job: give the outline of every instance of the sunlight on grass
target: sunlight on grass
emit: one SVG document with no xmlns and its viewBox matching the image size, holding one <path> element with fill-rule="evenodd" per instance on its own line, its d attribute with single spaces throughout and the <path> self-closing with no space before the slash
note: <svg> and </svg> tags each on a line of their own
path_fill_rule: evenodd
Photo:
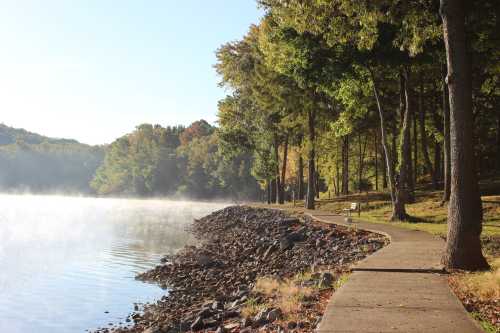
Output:
<svg viewBox="0 0 500 333">
<path fill-rule="evenodd" d="M 349 196 L 322 200 L 317 203 L 317 208 L 323 211 L 331 212 L 337 214 L 341 214 L 343 210 L 349 206 L 350 202 L 361 202 L 361 214 L 360 219 L 376 223 L 387 223 L 408 229 L 425 231 L 435 235 L 445 236 L 447 231 L 447 219 L 448 209 L 447 205 L 441 205 L 441 192 L 417 192 L 417 200 L 415 203 L 406 205 L 407 213 L 417 221 L 410 222 L 390 222 L 392 208 L 388 196 L 381 193 L 371 192 L 367 194 L 354 194 Z M 482 237 L 500 236 L 500 196 L 482 196 L 484 220 Z M 354 218 L 358 217 L 355 212 Z M 301 209 L 296 206 L 296 210 Z"/>
<path fill-rule="evenodd" d="M 252 317 L 256 315 L 262 310 L 266 307 L 266 304 L 259 304 L 257 300 L 254 298 L 250 298 L 245 302 L 245 306 L 242 308 L 241 313 L 243 317 L 247 318 Z"/>
<path fill-rule="evenodd" d="M 290 279 L 283 280 L 267 277 L 257 279 L 254 289 L 255 292 L 264 296 L 266 300 L 267 304 L 257 304 L 254 298 L 249 299 L 242 311 L 242 314 L 246 317 L 250 317 L 256 315 L 263 307 L 272 307 L 279 308 L 282 312 L 284 316 L 290 318 L 300 311 L 303 301 L 308 297 L 312 295 L 316 287 L 308 285 L 304 285 L 304 281 L 310 281 L 312 274 L 308 272 L 300 273 Z"/>
<path fill-rule="evenodd" d="M 481 300 L 493 300 L 500 299 L 500 258 L 494 258 L 491 263 L 491 271 L 486 272 L 466 273 L 457 275 L 455 282 L 463 292 L 473 295 Z"/>
</svg>

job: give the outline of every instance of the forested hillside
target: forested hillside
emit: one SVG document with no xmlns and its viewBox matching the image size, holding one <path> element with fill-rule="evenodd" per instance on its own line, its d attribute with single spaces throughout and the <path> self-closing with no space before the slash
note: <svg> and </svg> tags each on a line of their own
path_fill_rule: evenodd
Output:
<svg viewBox="0 0 500 333">
<path fill-rule="evenodd" d="M 92 186 L 97 193 L 107 195 L 129 195 L 150 196 L 154 195 L 209 199 L 214 198 L 230 198 L 253 199 L 257 198 L 260 192 L 258 183 L 251 174 L 252 162 L 251 155 L 243 153 L 234 155 L 229 159 L 223 157 L 218 131 L 205 120 L 195 122 L 186 128 L 181 126 L 164 128 L 159 125 L 144 124 L 137 127 L 135 131 L 118 139 L 108 147 L 104 162 L 98 170 L 92 182 Z"/>
<path fill-rule="evenodd" d="M 0 123 L 0 190 L 4 191 L 63 192 L 70 192 L 87 193 L 92 192 L 89 183 L 97 168 L 102 162 L 104 154 L 104 148 L 95 146 L 89 146 L 70 139 L 56 139 L 29 132 L 23 129 L 16 129 Z"/>
</svg>

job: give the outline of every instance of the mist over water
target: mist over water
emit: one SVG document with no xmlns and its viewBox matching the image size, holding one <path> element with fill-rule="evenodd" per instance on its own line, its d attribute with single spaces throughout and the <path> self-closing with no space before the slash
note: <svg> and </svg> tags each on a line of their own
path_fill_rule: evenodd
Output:
<svg viewBox="0 0 500 333">
<path fill-rule="evenodd" d="M 192 220 L 224 207 L 223 203 L 206 203 L 183 201 L 153 200 L 103 199 L 54 196 L 0 195 L 0 332 L 82 332 L 86 329 L 95 328 L 124 320 L 133 309 L 133 302 L 151 302 L 159 298 L 167 292 L 154 285 L 134 280 L 135 275 L 157 265 L 163 255 L 173 253 L 193 241 L 192 236 L 184 230 Z"/>
</svg>

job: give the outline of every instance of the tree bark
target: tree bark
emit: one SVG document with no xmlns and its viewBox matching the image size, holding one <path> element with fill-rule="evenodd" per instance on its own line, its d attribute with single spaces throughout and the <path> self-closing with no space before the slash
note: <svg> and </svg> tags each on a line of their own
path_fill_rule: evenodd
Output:
<svg viewBox="0 0 500 333">
<path fill-rule="evenodd" d="M 397 125 L 395 120 L 393 124 L 392 131 L 392 170 L 395 171 L 398 163 L 398 152 L 397 154 L 398 148 L 397 140 L 398 136 L 398 130 Z M 394 178 L 391 180 L 394 181 Z"/>
<path fill-rule="evenodd" d="M 383 189 L 387 189 L 388 187 L 387 173 L 387 169 L 384 165 L 382 168 L 382 187 Z M 384 149 L 382 146 L 382 154 L 384 153 Z"/>
<path fill-rule="evenodd" d="M 434 172 L 436 180 L 436 186 L 434 189 L 438 190 L 439 184 L 441 178 L 441 174 L 442 158 L 441 160 L 442 152 L 441 145 L 437 142 L 435 142 L 434 157 Z"/>
<path fill-rule="evenodd" d="M 281 173 L 281 177 L 279 204 L 284 204 L 285 198 L 285 182 L 287 166 L 288 152 L 289 137 L 286 133 L 283 151 L 283 159 Z"/>
<path fill-rule="evenodd" d="M 361 135 L 361 131 L 359 131 L 358 134 L 358 145 L 359 151 L 358 170 L 358 193 L 361 193 L 361 189 L 362 173 L 363 163 L 362 148 Z"/>
<path fill-rule="evenodd" d="M 408 140 L 409 140 L 407 157 L 409 158 L 407 165 L 407 195 L 408 195 L 407 199 L 407 203 L 411 203 L 415 202 L 415 174 L 417 167 L 415 162 L 415 169 L 413 163 L 415 160 L 413 158 L 411 139 L 412 139 L 411 132 L 411 123 L 415 124 L 416 120 L 415 119 L 415 111 L 416 110 L 412 109 L 409 118 L 410 116 L 408 135 Z M 413 96 L 413 94 L 410 95 Z M 416 134 L 415 137 L 416 139 Z"/>
<path fill-rule="evenodd" d="M 318 158 L 316 158 L 315 171 L 315 191 L 316 199 L 320 200 L 320 178 L 319 167 L 319 163 Z"/>
<path fill-rule="evenodd" d="M 349 193 L 349 136 L 347 135 L 342 138 L 342 194 L 344 195 L 348 195 Z"/>
<path fill-rule="evenodd" d="M 298 167 L 298 198 L 299 200 L 303 200 L 304 198 L 304 179 L 303 170 L 304 168 L 302 155 L 299 152 Z"/>
<path fill-rule="evenodd" d="M 439 184 L 442 180 L 443 170 L 443 153 L 442 144 L 436 140 L 434 140 L 435 149 L 434 150 L 434 171 L 438 188 L 434 189 L 439 190 Z M 431 108 L 432 112 L 432 118 L 436 129 L 440 132 L 444 134 L 443 123 L 443 117 L 440 117 L 437 107 L 433 107 L 435 108 Z M 438 89 L 437 87 L 434 87 L 434 91 L 436 92 L 436 105 L 438 105 L 440 100 L 439 93 L 437 93 Z"/>
<path fill-rule="evenodd" d="M 497 146 L 496 157 L 496 167 L 497 171 L 500 171 L 500 110 L 498 107 L 497 109 L 497 141 L 496 148 Z"/>
<path fill-rule="evenodd" d="M 446 83 L 447 70 L 444 64 L 443 66 L 442 73 L 442 88 L 443 92 L 442 96 L 443 100 L 442 104 L 443 112 L 443 123 L 444 139 L 443 143 L 444 147 L 444 176 L 443 174 L 444 181 L 444 185 L 442 203 L 443 204 L 449 201 L 450 197 L 451 187 L 451 158 L 450 135 L 450 117 L 449 100 L 448 87 Z"/>
<path fill-rule="evenodd" d="M 416 114 L 414 111 L 412 115 L 413 129 L 413 172 L 412 176 L 413 184 L 417 184 L 418 174 L 419 174 L 418 165 L 418 138 L 417 119 Z"/>
<path fill-rule="evenodd" d="M 387 136 L 385 126 L 385 122 L 384 113 L 380 101 L 377 83 L 374 76 L 373 71 L 369 68 L 370 73 L 372 81 L 373 89 L 379 115 L 380 122 L 381 136 L 381 142 L 383 149 L 385 157 L 388 185 L 390 190 L 391 198 L 391 202 L 394 210 L 395 202 L 395 189 L 393 185 L 394 173 L 393 160 L 390 153 L 387 141 Z"/>
<path fill-rule="evenodd" d="M 361 131 L 358 131 L 358 147 L 359 151 L 358 168 L 358 193 L 362 193 L 361 187 L 361 183 L 363 179 L 363 173 L 365 164 L 364 164 L 366 152 L 367 144 L 367 136 L 365 136 L 365 140 L 363 144 L 362 138 Z"/>
<path fill-rule="evenodd" d="M 276 179 L 272 179 L 271 181 L 270 190 L 270 203 L 276 203 L 277 198 L 277 194 Z"/>
<path fill-rule="evenodd" d="M 403 221 L 408 219 L 408 215 L 406 212 L 406 205 L 408 198 L 408 192 L 407 188 L 408 178 L 408 164 L 411 163 L 410 140 L 410 117 L 413 105 L 413 102 L 411 96 L 410 71 L 407 67 L 404 74 L 400 73 L 400 93 L 405 95 L 405 105 L 400 137 L 400 155 L 399 176 L 396 182 L 396 199 L 391 220 L 398 220 Z M 400 106 L 404 107 L 402 102 Z"/>
<path fill-rule="evenodd" d="M 379 190 L 378 173 L 378 134 L 377 130 L 375 134 L 374 153 L 374 158 L 375 176 L 375 190 L 377 191 Z"/>
<path fill-rule="evenodd" d="M 431 175 L 432 180 L 433 188 L 437 189 L 438 186 L 437 181 L 436 174 L 432 166 L 432 162 L 431 162 L 428 149 L 428 145 L 426 129 L 425 121 L 426 119 L 426 111 L 424 105 L 423 99 L 424 91 L 423 84 L 422 75 L 420 75 L 419 80 L 419 101 L 418 105 L 419 115 L 419 122 L 420 134 L 421 150 L 424 160 L 425 168 L 425 172 Z"/>
<path fill-rule="evenodd" d="M 337 143 L 336 148 L 336 175 L 337 181 L 336 192 L 336 196 L 339 196 L 341 192 L 340 186 L 341 182 L 340 168 L 339 153 L 339 148 L 340 144 Z"/>
<path fill-rule="evenodd" d="M 468 56 L 465 26 L 465 1 L 455 0 L 440 0 L 440 11 L 443 21 L 444 38 L 446 49 L 448 74 L 447 79 L 449 93 L 450 113 L 451 180 L 451 189 L 448 216 L 448 228 L 446 248 L 442 261 L 446 268 L 472 270 L 486 269 L 490 267 L 482 254 L 480 238 L 482 227 L 482 206 L 474 166 L 473 139 L 472 88 L 471 70 Z"/>
<path fill-rule="evenodd" d="M 308 113 L 308 119 L 309 141 L 308 172 L 308 179 L 307 196 L 305 206 L 306 209 L 315 209 L 315 110 L 310 110 Z"/>
<path fill-rule="evenodd" d="M 280 173 L 279 152 L 279 144 L 277 135 L 275 133 L 274 138 L 274 151 L 276 163 L 276 170 L 275 168 L 276 176 L 276 186 L 277 202 L 280 204 L 284 203 L 283 202 L 283 194 L 281 181 L 280 177 Z"/>
<path fill-rule="evenodd" d="M 267 184 L 266 183 L 267 193 L 267 204 L 271 204 L 271 198 L 272 194 L 271 187 L 271 180 L 268 179 L 266 182 Z"/>
</svg>

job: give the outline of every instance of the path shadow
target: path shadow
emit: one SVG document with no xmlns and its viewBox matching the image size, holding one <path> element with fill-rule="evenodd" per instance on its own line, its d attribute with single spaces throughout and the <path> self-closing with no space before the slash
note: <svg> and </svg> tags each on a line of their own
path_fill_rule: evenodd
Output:
<svg viewBox="0 0 500 333">
<path fill-rule="evenodd" d="M 422 273 L 443 274 L 449 274 L 443 269 L 413 269 L 393 268 L 353 268 L 352 271 L 355 272 L 357 271 L 362 272 L 385 272 L 404 273 Z"/>
</svg>

